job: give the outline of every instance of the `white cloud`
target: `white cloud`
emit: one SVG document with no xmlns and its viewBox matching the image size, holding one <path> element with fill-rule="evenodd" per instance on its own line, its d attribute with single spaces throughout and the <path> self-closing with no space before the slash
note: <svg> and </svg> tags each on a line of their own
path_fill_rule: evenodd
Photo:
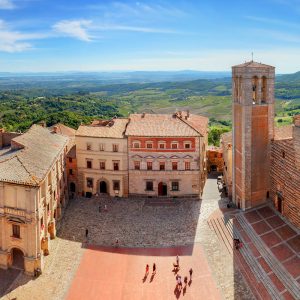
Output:
<svg viewBox="0 0 300 300">
<path fill-rule="evenodd" d="M 0 9 L 13 9 L 15 8 L 15 4 L 10 0 L 0 0 Z"/>
<path fill-rule="evenodd" d="M 16 52 L 21 52 L 32 49 L 32 45 L 29 41 L 37 39 L 41 39 L 47 37 L 47 35 L 34 33 L 24 33 L 16 31 L 11 30 L 8 25 L 7 23 L 0 19 L 0 51 L 5 52 L 13 53 Z"/>
<path fill-rule="evenodd" d="M 179 32 L 174 30 L 161 28 L 143 27 L 137 26 L 117 25 L 116 24 L 112 25 L 105 25 L 95 26 L 94 28 L 99 30 L 106 31 L 130 31 L 134 32 L 153 33 L 157 33 L 172 34 L 181 33 Z"/>
<path fill-rule="evenodd" d="M 53 29 L 65 35 L 73 37 L 83 41 L 90 41 L 93 39 L 92 38 L 88 31 L 91 27 L 92 21 L 88 20 L 63 20 L 53 25 Z"/>
</svg>

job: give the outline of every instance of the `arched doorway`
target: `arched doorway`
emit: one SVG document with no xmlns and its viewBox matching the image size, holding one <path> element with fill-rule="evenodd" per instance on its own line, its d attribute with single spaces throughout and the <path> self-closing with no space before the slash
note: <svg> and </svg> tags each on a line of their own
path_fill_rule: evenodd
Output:
<svg viewBox="0 0 300 300">
<path fill-rule="evenodd" d="M 74 182 L 71 182 L 70 185 L 70 191 L 74 193 L 76 192 L 76 186 Z"/>
<path fill-rule="evenodd" d="M 158 196 L 167 196 L 167 184 L 163 182 L 160 182 L 158 185 Z"/>
<path fill-rule="evenodd" d="M 101 181 L 99 185 L 100 194 L 101 193 L 107 193 L 107 183 L 105 181 Z"/>
<path fill-rule="evenodd" d="M 12 267 L 15 268 L 20 269 L 24 269 L 24 256 L 23 252 L 19 249 L 18 248 L 14 248 L 11 250 L 12 260 Z"/>
</svg>

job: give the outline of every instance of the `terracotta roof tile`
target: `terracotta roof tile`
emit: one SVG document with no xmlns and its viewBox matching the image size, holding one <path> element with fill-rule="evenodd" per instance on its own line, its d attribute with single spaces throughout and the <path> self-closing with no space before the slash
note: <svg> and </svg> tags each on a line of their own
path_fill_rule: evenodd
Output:
<svg viewBox="0 0 300 300">
<path fill-rule="evenodd" d="M 234 66 L 232 67 L 235 68 L 242 68 L 246 67 L 251 68 L 275 68 L 272 66 L 260 63 L 253 61 L 248 61 L 250 62 L 245 62 L 245 63 Z"/>
<path fill-rule="evenodd" d="M 286 126 L 276 127 L 275 126 L 274 135 L 274 140 L 289 139 L 293 137 L 293 125 L 284 125 Z"/>
<path fill-rule="evenodd" d="M 128 122 L 128 119 L 124 118 L 118 118 L 114 119 L 105 121 L 101 120 L 99 121 L 95 121 L 90 125 L 81 125 L 76 132 L 76 136 L 100 137 L 105 138 L 122 138 L 124 137 L 124 133 Z"/>
<path fill-rule="evenodd" d="M 57 157 L 63 150 L 69 139 L 69 138 L 59 135 L 53 134 L 47 129 L 37 125 L 33 125 L 26 133 L 17 137 L 12 140 L 12 147 L 0 152 L 0 181 L 9 182 L 20 184 L 31 185 L 37 186 L 45 177 Z"/>
<path fill-rule="evenodd" d="M 181 113 L 181 118 L 179 117 L 179 113 L 175 114 L 131 114 L 129 118 L 130 120 L 126 130 L 126 135 L 131 136 L 151 136 L 155 137 L 164 136 L 179 136 L 183 137 L 188 136 L 194 136 L 205 135 L 207 130 L 208 119 L 205 117 L 194 115 L 190 115 L 189 118 L 185 119 L 186 114 Z"/>
</svg>

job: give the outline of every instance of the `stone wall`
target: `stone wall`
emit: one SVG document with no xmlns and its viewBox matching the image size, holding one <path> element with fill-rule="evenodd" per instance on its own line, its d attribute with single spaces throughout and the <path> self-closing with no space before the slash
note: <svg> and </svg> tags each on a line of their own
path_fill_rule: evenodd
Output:
<svg viewBox="0 0 300 300">
<path fill-rule="evenodd" d="M 296 167 L 296 153 L 293 139 L 286 139 L 282 140 L 276 140 L 271 143 L 271 157 L 270 180 L 270 188 L 271 186 L 270 196 L 276 209 L 280 211 L 281 210 L 283 215 L 295 225 L 300 227 L 300 173 L 298 167 Z M 280 197 L 282 200 L 282 206 L 280 207 Z"/>
</svg>

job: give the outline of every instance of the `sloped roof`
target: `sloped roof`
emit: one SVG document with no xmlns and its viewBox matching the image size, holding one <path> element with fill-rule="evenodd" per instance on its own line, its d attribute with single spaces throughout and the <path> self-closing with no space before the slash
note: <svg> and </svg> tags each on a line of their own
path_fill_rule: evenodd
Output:
<svg viewBox="0 0 300 300">
<path fill-rule="evenodd" d="M 126 130 L 126 135 L 131 136 L 141 136 L 164 137 L 168 136 L 173 137 L 183 137 L 205 135 L 207 129 L 208 119 L 205 117 L 195 115 L 191 115 L 185 120 L 185 114 L 181 114 L 180 118 L 178 113 L 176 114 L 131 114 L 129 118 L 130 120 Z"/>
<path fill-rule="evenodd" d="M 293 137 L 293 125 L 284 125 L 286 126 L 276 127 L 275 126 L 274 133 L 274 140 L 276 140 L 289 139 Z"/>
<path fill-rule="evenodd" d="M 53 132 L 55 131 L 56 128 L 56 133 L 70 137 L 75 137 L 76 130 L 61 123 L 58 123 L 48 128 Z"/>
<path fill-rule="evenodd" d="M 128 118 L 117 118 L 112 120 L 104 122 L 99 121 L 99 122 L 94 121 L 91 125 L 81 125 L 76 132 L 76 136 L 96 137 L 109 138 L 122 138 L 124 137 L 124 133 L 128 122 Z"/>
<path fill-rule="evenodd" d="M 243 67 L 252 68 L 275 68 L 275 67 L 268 65 L 260 63 L 253 61 L 248 61 L 250 62 L 245 62 L 245 63 L 233 66 L 233 68 L 245 68 Z"/>
<path fill-rule="evenodd" d="M 38 125 L 33 125 L 27 132 L 22 135 L 17 137 L 12 140 L 12 147 L 3 152 L 0 152 L 0 181 L 15 183 L 20 184 L 38 186 L 45 177 L 59 154 L 63 150 L 69 139 L 69 138 L 56 134 L 52 134 L 49 130 Z"/>
<path fill-rule="evenodd" d="M 228 144 L 232 144 L 232 131 L 229 131 L 231 132 L 227 132 L 220 135 L 222 136 L 220 137 L 223 143 Z"/>
</svg>

